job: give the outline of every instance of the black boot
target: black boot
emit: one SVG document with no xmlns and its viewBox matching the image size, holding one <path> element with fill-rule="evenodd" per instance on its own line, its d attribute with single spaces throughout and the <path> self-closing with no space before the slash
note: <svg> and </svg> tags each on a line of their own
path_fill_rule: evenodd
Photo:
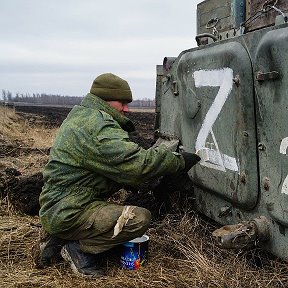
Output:
<svg viewBox="0 0 288 288">
<path fill-rule="evenodd" d="M 36 267 L 39 268 L 43 268 L 47 266 L 50 266 L 62 260 L 61 254 L 60 253 L 62 248 L 67 242 L 67 240 L 64 240 L 51 235 L 46 234 L 44 238 L 40 240 L 39 246 L 38 251 L 37 256 L 35 260 Z"/>
<path fill-rule="evenodd" d="M 76 241 L 70 241 L 65 245 L 64 245 L 61 251 L 61 254 L 65 261 L 69 263 L 71 268 L 73 272 L 79 276 L 92 278 L 93 277 L 99 277 L 104 275 L 104 271 L 98 267 L 97 262 L 97 255 L 92 254 L 88 253 L 82 252 L 80 248 L 80 244 Z"/>
</svg>

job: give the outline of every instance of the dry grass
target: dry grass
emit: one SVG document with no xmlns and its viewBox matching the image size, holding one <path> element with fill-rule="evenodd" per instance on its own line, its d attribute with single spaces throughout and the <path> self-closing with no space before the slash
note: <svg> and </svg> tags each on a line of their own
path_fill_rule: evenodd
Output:
<svg viewBox="0 0 288 288">
<path fill-rule="evenodd" d="M 3 142 L 8 145 L 21 145 L 21 147 L 38 148 L 44 148 L 51 147 L 51 145 L 57 130 L 56 128 L 50 129 L 46 129 L 44 126 L 31 124 L 28 120 L 17 115 L 14 109 L 3 107 L 0 106 L 0 143 Z"/>
<path fill-rule="evenodd" d="M 17 138 L 16 134 L 17 135 L 22 129 L 21 124 L 23 124 L 19 121 L 19 117 L 18 117 L 13 109 L 9 109 L 5 107 L 0 107 L 0 140 L 7 142 L 10 140 L 11 142 L 16 140 Z"/>
<path fill-rule="evenodd" d="M 195 213 L 187 213 L 180 215 L 167 215 L 165 219 L 158 223 L 153 223 L 153 227 L 147 231 L 150 237 L 148 265 L 137 271 L 129 271 L 121 269 L 116 258 L 107 258 L 107 276 L 93 280 L 82 279 L 71 274 L 69 268 L 62 263 L 46 269 L 36 269 L 32 261 L 31 248 L 36 243 L 41 231 L 37 217 L 17 216 L 13 212 L 11 216 L 1 216 L 0 235 L 0 279 L 1 287 L 77 287 L 81 288 L 98 287 L 205 287 L 288 287 L 288 271 L 286 263 L 271 259 L 263 252 L 256 250 L 245 252 L 224 251 L 214 246 L 207 231 L 212 228 Z M 252 263 L 260 257 L 265 260 L 260 269 Z"/>
<path fill-rule="evenodd" d="M 45 154 L 39 153 L 32 153 L 34 154 L 26 155 L 21 155 L 15 158 L 16 157 L 5 157 L 4 159 L 0 159 L 0 170 L 2 169 L 3 170 L 8 167 L 13 168 L 14 168 L 19 171 L 21 171 L 22 175 L 31 175 L 36 173 L 42 170 L 42 169 L 47 162 L 49 157 L 50 156 Z"/>
<path fill-rule="evenodd" d="M 45 128 L 43 124 L 41 124 L 41 116 L 38 121 L 29 122 L 29 117 L 22 117 L 16 114 L 15 110 L 10 108 L 0 106 L 0 151 L 2 155 L 0 159 L 0 170 L 3 170 L 7 167 L 22 171 L 22 174 L 34 174 L 43 168 L 48 159 L 48 156 L 46 152 L 47 148 L 51 147 L 54 138 L 57 130 L 57 128 L 53 128 L 49 129 Z M 27 150 L 31 151 L 31 153 L 27 153 Z M 17 157 L 15 157 L 14 153 L 17 153 Z M 2 156 L 6 153 L 5 157 Z"/>
</svg>

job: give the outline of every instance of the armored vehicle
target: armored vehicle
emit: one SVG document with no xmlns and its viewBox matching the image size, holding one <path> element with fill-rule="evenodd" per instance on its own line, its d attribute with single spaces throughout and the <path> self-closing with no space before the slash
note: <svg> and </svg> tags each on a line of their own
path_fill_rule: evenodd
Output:
<svg viewBox="0 0 288 288">
<path fill-rule="evenodd" d="M 202 157 L 201 163 L 192 168 L 188 174 L 194 185 L 195 205 L 197 210 L 225 226 L 217 230 L 213 234 L 217 242 L 224 247 L 241 247 L 257 242 L 265 249 L 282 258 L 288 260 L 288 84 L 288 1 L 272 0 L 264 1 L 254 0 L 206 0 L 197 5 L 197 34 L 196 39 L 198 47 L 185 50 L 176 57 L 165 57 L 162 65 L 157 65 L 156 96 L 156 124 L 158 141 L 171 143 L 181 151 L 197 153 Z"/>
</svg>

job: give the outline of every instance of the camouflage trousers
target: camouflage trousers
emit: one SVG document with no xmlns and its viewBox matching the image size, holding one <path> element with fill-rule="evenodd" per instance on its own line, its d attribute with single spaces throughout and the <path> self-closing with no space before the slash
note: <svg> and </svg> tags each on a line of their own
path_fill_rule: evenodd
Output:
<svg viewBox="0 0 288 288">
<path fill-rule="evenodd" d="M 56 235 L 60 238 L 68 240 L 79 240 L 81 251 L 89 253 L 96 254 L 104 252 L 118 245 L 122 244 L 135 238 L 143 235 L 149 226 L 151 218 L 151 213 L 147 209 L 135 206 L 125 206 L 103 202 L 106 204 L 94 207 L 93 211 L 89 211 L 87 218 L 82 223 L 80 226 L 72 231 L 66 231 Z"/>
</svg>

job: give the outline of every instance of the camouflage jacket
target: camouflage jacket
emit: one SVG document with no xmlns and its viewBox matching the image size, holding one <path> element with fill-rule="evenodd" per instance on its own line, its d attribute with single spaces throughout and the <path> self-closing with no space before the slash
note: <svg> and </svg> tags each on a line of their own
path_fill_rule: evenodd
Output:
<svg viewBox="0 0 288 288">
<path fill-rule="evenodd" d="M 125 184 L 134 186 L 159 176 L 172 174 L 182 170 L 185 166 L 183 158 L 176 155 L 161 146 L 145 150 L 135 143 L 129 140 L 128 132 L 133 131 L 134 127 L 131 121 L 104 101 L 92 94 L 88 94 L 83 100 L 79 106 L 75 106 L 70 112 L 59 129 L 51 149 L 49 160 L 44 169 L 44 185 L 40 198 L 40 217 L 42 224 L 46 231 L 52 234 L 61 233 L 80 226 L 83 222 L 92 212 L 96 205 L 104 205 L 106 199 Z"/>
</svg>

